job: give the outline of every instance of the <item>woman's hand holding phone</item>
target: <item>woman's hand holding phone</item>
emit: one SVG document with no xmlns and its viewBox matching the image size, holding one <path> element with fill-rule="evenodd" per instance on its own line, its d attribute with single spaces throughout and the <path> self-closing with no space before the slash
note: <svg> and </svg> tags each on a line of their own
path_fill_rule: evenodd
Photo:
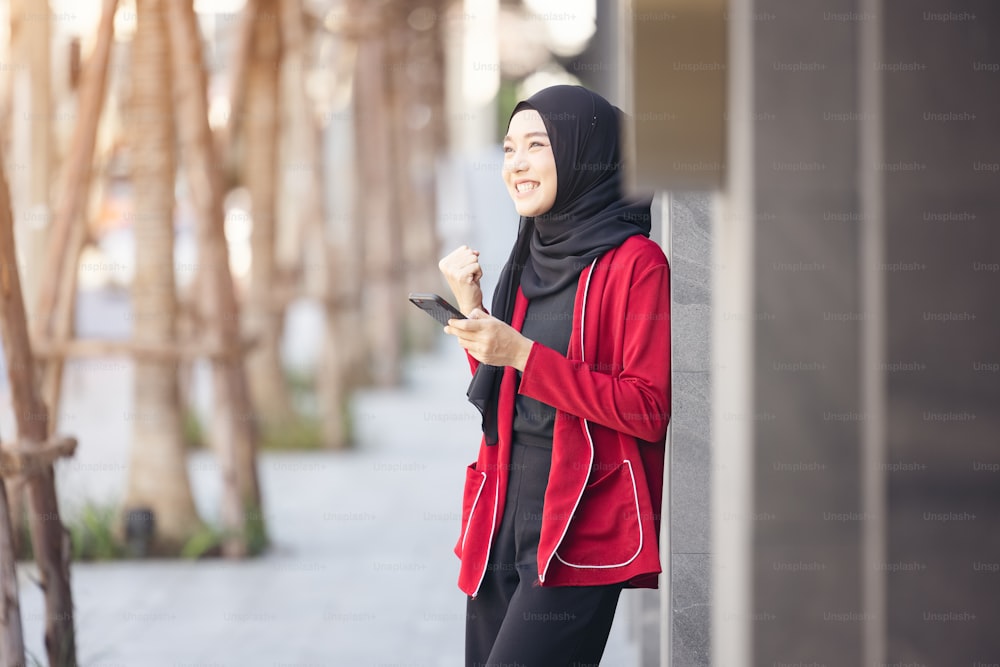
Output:
<svg viewBox="0 0 1000 667">
<path fill-rule="evenodd" d="M 471 249 L 468 245 L 462 245 L 440 260 L 439 269 L 445 277 L 455 297 L 459 310 L 468 317 L 476 309 L 483 310 L 483 296 L 480 284 L 482 276 L 482 270 L 479 261 L 479 251 Z"/>
<path fill-rule="evenodd" d="M 511 366 L 520 371 L 524 370 L 534 342 L 525 337 L 506 323 L 476 308 L 469 315 L 468 319 L 451 319 L 443 331 L 457 337 L 461 346 L 479 362 L 495 366 Z"/>
</svg>

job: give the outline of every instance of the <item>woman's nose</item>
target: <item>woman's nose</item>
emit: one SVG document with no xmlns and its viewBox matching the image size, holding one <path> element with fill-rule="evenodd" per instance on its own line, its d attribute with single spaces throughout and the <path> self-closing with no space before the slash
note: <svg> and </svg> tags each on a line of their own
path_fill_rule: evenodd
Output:
<svg viewBox="0 0 1000 667">
<path fill-rule="evenodd" d="M 527 160 L 516 156 L 510 161 L 509 166 L 510 171 L 514 172 L 518 172 L 526 170 L 528 166 Z"/>
</svg>

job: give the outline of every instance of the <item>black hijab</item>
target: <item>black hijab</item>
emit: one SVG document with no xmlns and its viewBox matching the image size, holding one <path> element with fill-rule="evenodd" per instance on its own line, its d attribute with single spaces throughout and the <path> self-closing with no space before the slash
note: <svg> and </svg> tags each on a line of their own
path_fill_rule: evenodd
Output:
<svg viewBox="0 0 1000 667">
<path fill-rule="evenodd" d="M 622 112 L 602 97 L 580 86 L 559 85 L 544 89 L 515 106 L 511 116 L 525 109 L 537 110 L 547 130 L 556 165 L 557 189 L 555 201 L 549 212 L 533 217 L 521 217 L 517 239 L 500 276 L 492 305 L 492 315 L 511 324 L 518 283 L 528 299 L 555 293 L 579 278 L 580 273 L 598 257 L 635 235 L 650 236 L 650 199 L 626 201 L 623 196 L 620 136 Z M 469 387 L 468 398 L 483 413 L 483 428 L 488 446 L 498 443 L 497 405 L 503 368 L 480 363 Z"/>
</svg>

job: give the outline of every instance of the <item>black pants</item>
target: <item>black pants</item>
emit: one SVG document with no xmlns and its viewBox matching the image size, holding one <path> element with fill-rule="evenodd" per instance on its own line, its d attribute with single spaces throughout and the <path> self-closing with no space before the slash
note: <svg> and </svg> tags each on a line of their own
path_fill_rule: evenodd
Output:
<svg viewBox="0 0 1000 667">
<path fill-rule="evenodd" d="M 544 495 L 551 463 L 551 449 L 515 444 L 513 448 L 505 511 L 478 596 L 467 601 L 466 648 L 466 667 L 595 667 L 599 664 L 609 635 L 622 585 L 594 586 L 544 587 L 538 585 L 537 552 L 542 516 Z"/>
</svg>

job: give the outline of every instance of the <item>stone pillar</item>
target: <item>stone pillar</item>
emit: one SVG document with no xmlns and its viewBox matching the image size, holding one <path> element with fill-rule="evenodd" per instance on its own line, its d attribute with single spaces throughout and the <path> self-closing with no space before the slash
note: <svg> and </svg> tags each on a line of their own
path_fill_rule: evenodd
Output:
<svg viewBox="0 0 1000 667">
<path fill-rule="evenodd" d="M 710 665 L 711 591 L 711 500 L 712 466 L 710 447 L 711 420 L 710 403 L 712 376 L 710 366 L 711 286 L 710 282 L 712 195 L 702 192 L 677 192 L 670 194 L 668 222 L 671 274 L 672 415 L 670 429 L 668 475 L 669 529 L 664 551 L 669 563 L 667 596 L 664 600 L 665 639 L 659 664 L 697 667 Z"/>
<path fill-rule="evenodd" d="M 639 189 L 662 191 L 662 235 L 658 236 L 670 261 L 672 402 L 661 538 L 661 556 L 664 568 L 658 592 L 640 592 L 633 610 L 642 667 L 665 665 L 702 666 L 711 664 L 713 553 L 711 529 L 712 488 L 715 483 L 710 449 L 712 382 L 710 364 L 712 232 L 715 195 L 723 177 L 725 58 L 724 1 L 716 0 L 694 3 L 676 0 L 622 0 L 618 24 L 623 27 L 618 50 L 632 75 L 621 79 L 622 97 L 631 115 L 631 179 Z"/>
</svg>

